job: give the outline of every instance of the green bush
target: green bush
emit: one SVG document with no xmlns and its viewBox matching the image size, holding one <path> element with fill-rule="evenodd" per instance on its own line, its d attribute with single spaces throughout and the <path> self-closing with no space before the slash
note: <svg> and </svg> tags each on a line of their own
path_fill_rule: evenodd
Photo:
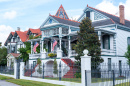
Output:
<svg viewBox="0 0 130 86">
<path fill-rule="evenodd" d="M 57 55 L 53 53 L 49 53 L 48 56 L 51 57 L 55 57 Z"/>
<path fill-rule="evenodd" d="M 76 72 L 74 75 L 76 78 L 81 78 L 81 73 Z"/>
<path fill-rule="evenodd" d="M 53 68 L 54 68 L 54 69 L 53 73 L 56 74 L 58 74 L 57 66 L 57 62 L 55 57 Z"/>
</svg>

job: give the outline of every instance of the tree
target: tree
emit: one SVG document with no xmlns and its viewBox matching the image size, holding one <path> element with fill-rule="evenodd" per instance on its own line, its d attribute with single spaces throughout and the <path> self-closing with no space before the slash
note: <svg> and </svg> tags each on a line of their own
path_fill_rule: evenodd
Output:
<svg viewBox="0 0 130 86">
<path fill-rule="evenodd" d="M 129 66 L 130 64 L 130 45 L 128 45 L 127 50 L 127 52 L 125 54 L 125 58 L 127 58 L 127 62 Z"/>
<path fill-rule="evenodd" d="M 3 47 L 1 48 L 0 49 L 0 65 L 4 65 L 2 66 L 7 65 L 7 57 L 6 59 L 7 53 L 7 48 Z"/>
<path fill-rule="evenodd" d="M 2 42 L 0 42 L 0 46 L 2 46 Z"/>
<path fill-rule="evenodd" d="M 53 72 L 54 74 L 58 74 L 57 66 L 57 62 L 55 57 L 54 62 L 54 66 L 53 64 L 54 71 Z"/>
<path fill-rule="evenodd" d="M 28 61 L 29 57 L 29 53 L 31 53 L 31 43 L 27 42 L 23 43 L 27 46 L 24 48 L 23 47 L 18 49 L 18 51 L 19 51 L 21 55 L 20 58 L 23 59 L 24 62 Z"/>
<path fill-rule="evenodd" d="M 98 64 L 104 61 L 103 60 L 101 57 L 101 51 L 100 44 L 101 46 L 99 39 L 98 41 L 98 36 L 94 31 L 94 27 L 92 27 L 92 24 L 90 19 L 88 18 L 84 18 L 80 24 L 79 27 L 80 27 L 80 31 L 76 33 L 78 34 L 78 36 L 77 45 L 76 43 L 74 50 L 75 48 L 76 53 L 78 53 L 78 54 L 75 58 L 79 64 L 81 61 L 80 56 L 81 56 L 85 55 L 83 54 L 83 50 L 86 49 L 89 51 L 88 55 L 92 57 L 91 62 L 94 63 Z"/>
</svg>

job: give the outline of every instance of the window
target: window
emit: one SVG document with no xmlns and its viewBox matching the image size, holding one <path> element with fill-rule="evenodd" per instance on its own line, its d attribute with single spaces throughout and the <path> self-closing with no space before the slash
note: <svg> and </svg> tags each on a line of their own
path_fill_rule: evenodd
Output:
<svg viewBox="0 0 130 86">
<path fill-rule="evenodd" d="M 110 36 L 108 35 L 104 35 L 103 38 L 103 49 L 110 49 Z"/>
<path fill-rule="evenodd" d="M 130 37 L 128 37 L 127 40 L 127 44 L 130 45 Z"/>
<path fill-rule="evenodd" d="M 19 43 L 20 39 L 18 36 L 18 41 Z"/>
<path fill-rule="evenodd" d="M 108 58 L 108 71 L 111 71 L 111 58 Z"/>
<path fill-rule="evenodd" d="M 15 42 L 15 38 L 13 38 L 13 42 Z"/>
<path fill-rule="evenodd" d="M 87 11 L 86 13 L 86 17 L 90 18 L 90 11 Z"/>
</svg>

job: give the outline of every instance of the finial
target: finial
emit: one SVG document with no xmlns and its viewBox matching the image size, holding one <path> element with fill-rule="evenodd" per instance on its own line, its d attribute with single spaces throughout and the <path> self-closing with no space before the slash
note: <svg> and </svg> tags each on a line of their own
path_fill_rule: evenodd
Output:
<svg viewBox="0 0 130 86">
<path fill-rule="evenodd" d="M 85 56 L 88 54 L 88 50 L 86 48 L 83 52 Z"/>
</svg>

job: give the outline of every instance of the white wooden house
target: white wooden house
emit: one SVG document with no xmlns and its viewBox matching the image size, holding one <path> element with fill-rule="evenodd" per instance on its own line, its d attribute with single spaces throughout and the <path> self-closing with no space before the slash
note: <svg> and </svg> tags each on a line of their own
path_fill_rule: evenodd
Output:
<svg viewBox="0 0 130 86">
<path fill-rule="evenodd" d="M 48 53 L 52 52 L 57 54 L 57 56 L 56 58 L 59 65 L 60 61 L 62 64 L 66 65 L 70 63 L 75 60 L 74 56 L 77 55 L 73 49 L 72 48 L 72 44 L 75 43 L 77 36 L 77 31 L 81 30 L 80 29 L 79 26 L 81 21 L 86 17 L 90 18 L 92 22 L 92 25 L 95 29 L 95 33 L 97 33 L 100 41 L 101 43 L 101 56 L 104 60 L 104 63 L 108 63 L 110 64 L 115 63 L 119 63 L 120 65 L 127 62 L 127 60 L 124 56 L 125 52 L 127 51 L 127 47 L 130 43 L 130 21 L 125 19 L 124 16 L 124 6 L 122 5 L 119 6 L 119 13 L 120 13 L 119 17 L 105 12 L 94 8 L 89 6 L 86 7 L 83 11 L 83 13 L 77 21 L 71 20 L 69 18 L 62 5 L 61 5 L 56 14 L 54 15 L 49 15 L 40 27 L 41 33 L 42 33 L 42 37 L 40 38 L 28 40 L 25 41 L 30 42 L 31 42 L 31 52 L 29 55 L 29 64 L 33 64 L 35 66 L 37 63 L 37 58 L 40 58 L 42 62 L 43 65 L 43 63 L 45 64 L 45 68 L 48 67 L 53 68 L 53 64 L 54 58 L 50 58 L 48 55 Z M 36 42 L 37 41 L 40 45 L 40 53 L 35 53 L 33 52 L 34 42 Z M 58 42 L 54 49 L 54 51 L 52 51 L 53 41 L 54 39 Z M 50 72 L 47 76 L 51 76 L 53 74 L 53 70 L 51 74 Z M 28 35 L 31 34 L 29 30 L 27 33 Z"/>
</svg>

